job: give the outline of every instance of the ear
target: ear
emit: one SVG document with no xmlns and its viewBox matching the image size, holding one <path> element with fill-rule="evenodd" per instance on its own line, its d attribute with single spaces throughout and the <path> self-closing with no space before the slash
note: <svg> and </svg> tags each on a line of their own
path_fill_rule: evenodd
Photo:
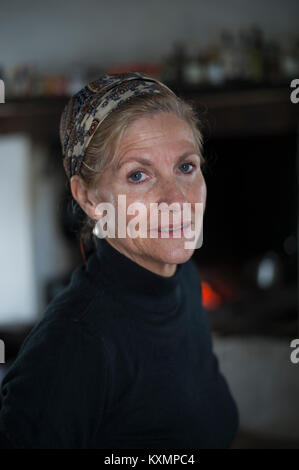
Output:
<svg viewBox="0 0 299 470">
<path fill-rule="evenodd" d="M 97 220 L 96 212 L 95 211 L 98 203 L 96 199 L 94 191 L 91 189 L 87 189 L 82 179 L 79 175 L 75 175 L 71 177 L 70 183 L 71 191 L 74 198 L 78 203 L 84 212 L 93 220 Z"/>
</svg>

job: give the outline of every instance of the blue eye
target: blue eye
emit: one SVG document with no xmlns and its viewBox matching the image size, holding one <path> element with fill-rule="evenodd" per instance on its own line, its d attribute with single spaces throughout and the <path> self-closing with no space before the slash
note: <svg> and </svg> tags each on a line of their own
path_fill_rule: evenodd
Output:
<svg viewBox="0 0 299 470">
<path fill-rule="evenodd" d="M 145 174 L 141 171 L 136 171 L 138 172 L 135 172 L 129 176 L 130 181 L 137 183 L 144 181 L 144 179 L 139 179 L 141 178 L 134 179 L 132 180 L 131 178 L 136 176 L 137 175 Z"/>
<path fill-rule="evenodd" d="M 180 168 L 184 168 L 183 167 L 188 170 L 188 166 L 189 168 L 191 165 L 192 169 L 196 166 L 192 163 L 185 163 L 181 165 Z M 183 171 L 183 173 L 190 173 L 193 171 L 191 170 L 189 171 Z"/>
</svg>

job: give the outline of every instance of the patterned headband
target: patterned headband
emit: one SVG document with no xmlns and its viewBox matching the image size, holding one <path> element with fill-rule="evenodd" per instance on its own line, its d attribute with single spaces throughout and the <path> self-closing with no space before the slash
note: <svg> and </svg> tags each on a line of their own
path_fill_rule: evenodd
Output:
<svg viewBox="0 0 299 470">
<path fill-rule="evenodd" d="M 73 96 L 65 107 L 61 116 L 59 133 L 62 147 L 63 163 L 65 171 L 69 179 L 74 175 L 80 173 L 81 166 L 84 160 L 86 150 L 96 130 L 106 117 L 121 104 L 129 100 L 133 97 L 143 95 L 149 93 L 162 93 L 166 89 L 174 95 L 174 92 L 161 82 L 154 78 L 139 72 L 127 72 L 113 75 L 105 74 L 103 77 L 91 82 Z"/>
</svg>

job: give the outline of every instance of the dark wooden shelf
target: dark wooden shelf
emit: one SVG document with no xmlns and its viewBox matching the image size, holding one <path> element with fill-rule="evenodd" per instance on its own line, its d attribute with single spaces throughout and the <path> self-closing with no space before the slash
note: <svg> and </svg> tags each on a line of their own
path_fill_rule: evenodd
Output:
<svg viewBox="0 0 299 470">
<path fill-rule="evenodd" d="M 205 134 L 211 138 L 222 138 L 245 137 L 265 135 L 283 135 L 296 133 L 299 121 L 299 104 L 293 104 L 290 100 L 291 89 L 286 85 L 277 87 L 260 87 L 244 89 L 189 89 L 183 88 L 179 95 L 193 103 L 198 111 L 205 128 Z M 0 105 L 0 134 L 23 132 L 41 138 L 59 139 L 59 122 L 62 111 L 69 97 L 48 97 L 46 98 L 35 98 L 7 100 L 6 103 Z"/>
<path fill-rule="evenodd" d="M 64 107 L 68 100 L 68 97 L 50 98 L 39 98 L 12 100 L 0 105 L 0 134 L 18 133 L 20 132 L 29 134 L 35 137 L 46 138 L 59 138 L 59 120 Z"/>
<path fill-rule="evenodd" d="M 240 137 L 282 135 L 296 133 L 299 123 L 299 106 L 290 102 L 290 90 L 286 87 L 275 89 L 259 89 L 231 91 L 214 93 L 206 93 L 202 95 L 186 95 L 186 98 L 193 102 L 197 108 L 201 111 L 204 121 L 208 123 L 207 130 L 209 136 L 216 138 L 227 138 Z"/>
</svg>

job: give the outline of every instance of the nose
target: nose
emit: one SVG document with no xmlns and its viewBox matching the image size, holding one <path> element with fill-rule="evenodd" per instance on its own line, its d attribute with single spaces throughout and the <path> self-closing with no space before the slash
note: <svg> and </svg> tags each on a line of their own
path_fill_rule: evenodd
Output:
<svg viewBox="0 0 299 470">
<path fill-rule="evenodd" d="M 178 203 L 178 209 L 183 210 L 183 203 L 188 202 L 185 195 L 184 191 L 177 181 L 174 179 L 169 179 L 161 182 L 161 189 L 160 194 L 158 200 L 158 204 L 163 203 L 170 205 L 174 203 Z"/>
<path fill-rule="evenodd" d="M 182 220 L 187 215 L 184 215 L 184 203 L 188 202 L 185 194 L 184 189 L 175 178 L 164 178 L 164 180 L 160 182 L 159 195 L 157 201 L 159 209 L 159 226 L 168 226 L 168 223 L 172 224 L 177 225 L 181 224 Z M 163 218 L 166 217 L 166 220 Z M 190 219 L 190 213 L 189 216 Z"/>
</svg>

